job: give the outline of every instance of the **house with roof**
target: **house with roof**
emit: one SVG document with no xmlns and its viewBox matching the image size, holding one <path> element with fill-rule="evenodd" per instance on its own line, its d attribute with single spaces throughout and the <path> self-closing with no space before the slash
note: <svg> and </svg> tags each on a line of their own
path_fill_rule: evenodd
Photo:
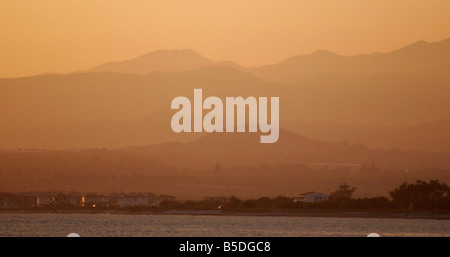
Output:
<svg viewBox="0 0 450 257">
<path fill-rule="evenodd" d="M 328 200 L 328 195 L 322 193 L 311 191 L 312 192 L 307 192 L 302 194 L 298 194 L 294 196 L 294 202 L 319 202 Z"/>
</svg>

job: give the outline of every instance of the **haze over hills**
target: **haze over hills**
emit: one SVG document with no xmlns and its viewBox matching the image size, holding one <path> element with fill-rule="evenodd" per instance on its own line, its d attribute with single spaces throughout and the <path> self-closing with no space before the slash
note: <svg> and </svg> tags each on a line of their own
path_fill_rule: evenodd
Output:
<svg viewBox="0 0 450 257">
<path fill-rule="evenodd" d="M 273 85 L 262 81 L 251 75 L 226 67 L 209 67 L 196 70 L 183 72 L 155 72 L 145 75 L 118 73 L 77 73 L 65 75 L 48 75 L 10 79 L 0 79 L 0 128 L 25 128 L 51 125 L 57 123 L 91 120 L 103 120 L 126 121 L 140 118 L 157 111 L 170 111 L 170 105 L 173 98 L 181 95 L 193 98 L 193 88 L 203 88 L 204 95 L 215 95 L 222 96 L 237 95 L 250 96 L 257 92 L 263 96 L 275 91 L 278 88 Z"/>
<path fill-rule="evenodd" d="M 374 163 L 384 168 L 399 169 L 418 169 L 432 166 L 436 168 L 450 168 L 450 162 L 449 155 L 421 152 L 409 152 L 373 150 L 358 144 L 352 145 L 314 140 L 286 130 L 280 130 L 280 137 L 278 142 L 274 144 L 259 144 L 260 133 L 217 133 L 207 134 L 190 142 L 184 143 L 172 142 L 146 146 L 137 146 L 123 149 L 132 152 L 151 156 L 155 159 L 179 168 L 186 167 L 196 169 L 210 169 L 218 163 L 223 167 L 262 165 L 260 164 L 277 165 L 291 165 L 298 164 L 327 163 L 331 166 L 338 164 L 360 165 Z"/>
<path fill-rule="evenodd" d="M 200 199 L 204 196 L 213 195 L 235 195 L 247 197 L 276 196 L 282 194 L 292 195 L 312 189 L 331 193 L 342 181 L 358 187 L 358 195 L 369 196 L 380 196 L 406 180 L 413 182 L 417 179 L 432 179 L 439 177 L 442 182 L 449 183 L 450 156 L 437 153 L 374 150 L 358 145 L 330 143 L 309 139 L 292 132 L 282 130 L 279 143 L 273 144 L 259 144 L 259 133 L 221 133 L 209 134 L 188 143 L 167 143 L 110 150 L 104 149 L 92 149 L 53 151 L 26 150 L 20 151 L 0 151 L 0 190 L 8 192 L 46 190 L 101 192 L 146 192 L 150 190 L 160 194 L 172 194 L 181 199 Z"/>
<path fill-rule="evenodd" d="M 136 145 L 157 144 L 170 141 L 185 142 L 190 141 L 200 136 L 198 133 L 173 133 L 170 127 L 171 112 L 167 111 L 159 111 L 138 119 L 127 121 L 101 120 L 89 120 L 59 123 L 41 127 L 6 129 L 0 130 L 1 149 L 15 149 L 19 148 L 24 149 L 36 148 L 55 149 L 71 149 L 94 148 L 118 148 Z"/>
<path fill-rule="evenodd" d="M 419 42 L 390 53 L 353 56 L 340 56 L 326 52 L 317 52 L 310 55 L 293 57 L 279 64 L 247 69 L 230 62 L 214 62 L 190 50 L 159 51 L 126 61 L 109 63 L 96 67 L 92 71 L 61 75 L 43 75 L 31 77 L 0 79 L 0 149 L 31 148 L 125 147 L 130 145 L 153 144 L 171 141 L 185 142 L 198 137 L 192 134 L 178 135 L 171 131 L 169 121 L 174 111 L 170 110 L 170 103 L 175 96 L 186 96 L 192 100 L 194 88 L 202 88 L 204 98 L 208 96 L 276 96 L 280 96 L 280 118 L 283 128 L 294 131 L 309 137 L 327 141 L 346 141 L 366 144 L 371 147 L 379 147 L 436 151 L 447 151 L 449 133 L 445 124 L 431 122 L 446 120 L 450 118 L 450 76 L 448 72 L 450 39 L 434 43 Z M 278 71 L 282 71 L 286 84 L 264 81 L 278 76 Z M 355 126 L 344 125 L 336 127 L 313 122 L 327 120 L 342 124 L 355 124 Z M 431 123 L 422 129 L 420 124 Z M 155 116 L 147 116 L 155 113 L 160 113 Z"/>
<path fill-rule="evenodd" d="M 310 78 L 325 74 L 333 74 L 346 77 L 357 78 L 389 74 L 411 74 L 417 72 L 440 70 L 447 69 L 450 65 L 450 39 L 446 39 L 439 42 L 434 42 L 430 43 L 423 41 L 419 41 L 400 49 L 391 52 L 385 53 L 364 54 L 353 56 L 342 56 L 326 51 L 317 51 L 308 55 L 300 55 L 289 58 L 281 63 L 252 68 L 250 70 L 251 73 L 267 81 L 277 82 L 302 85 L 303 79 Z"/>
<path fill-rule="evenodd" d="M 277 82 L 291 84 L 300 84 L 306 79 L 322 75 L 332 74 L 341 76 L 354 78 L 390 74 L 409 74 L 417 72 L 447 69 L 450 64 L 450 39 L 446 39 L 439 42 L 431 42 L 419 41 L 400 49 L 386 53 L 363 54 L 352 56 L 344 56 L 323 50 L 319 50 L 310 54 L 293 56 L 277 64 L 270 64 L 257 67 L 247 68 L 230 61 L 216 62 L 204 57 L 190 49 L 176 50 L 162 50 L 151 52 L 130 60 L 109 62 L 100 65 L 89 70 L 89 72 L 111 72 L 145 74 L 155 71 L 185 71 L 214 66 L 227 66 L 253 74 L 260 78 L 270 82 Z"/>
<path fill-rule="evenodd" d="M 190 49 L 183 49 L 181 50 L 162 50 L 151 52 L 130 60 L 109 62 L 99 65 L 87 71 L 90 72 L 111 72 L 126 73 L 145 74 L 156 71 L 176 72 L 193 70 L 206 67 L 217 66 L 231 66 L 235 68 L 239 67 L 238 65 L 230 61 L 219 62 L 215 62 L 204 57 Z"/>
<path fill-rule="evenodd" d="M 299 120 L 310 122 L 321 120 L 332 120 L 340 123 L 384 126 L 389 125 L 394 126 L 416 124 L 447 119 L 450 115 L 450 104 L 448 100 L 450 79 L 442 80 L 438 77 L 420 73 L 409 75 L 384 75 L 357 79 L 332 76 L 322 76 L 304 81 L 303 86 L 289 86 L 265 82 L 249 74 L 227 67 L 210 67 L 197 70 L 182 72 L 155 72 L 145 75 L 117 73 L 81 73 L 65 75 L 52 75 L 10 79 L 0 79 L 0 128 L 23 128 L 47 126 L 58 123 L 88 120 L 106 120 L 123 121 L 141 118 L 155 111 L 170 110 L 170 104 L 173 98 L 179 96 L 192 97 L 194 88 L 202 88 L 205 96 L 279 96 L 281 100 L 280 120 Z"/>
<path fill-rule="evenodd" d="M 33 148 L 58 149 L 101 148 L 118 148 L 141 145 L 158 144 L 171 141 L 180 142 L 188 142 L 205 135 L 207 133 L 173 133 L 170 127 L 171 111 L 160 111 L 141 118 L 128 121 L 98 120 L 60 123 L 42 127 L 0 130 L 0 143 L 2 149 Z M 373 149 L 391 149 L 412 150 L 436 152 L 450 152 L 450 120 L 406 126 L 375 126 L 349 125 L 328 121 L 311 122 L 287 121 L 280 124 L 283 130 L 291 131 L 308 138 L 328 142 L 356 144 L 361 144 Z M 251 143 L 260 142 L 256 135 Z"/>
<path fill-rule="evenodd" d="M 337 142 L 360 143 L 372 148 L 396 149 L 409 150 L 421 150 L 439 152 L 450 152 L 450 120 L 443 120 L 435 122 L 406 126 L 391 127 L 389 126 L 373 126 L 349 125 L 328 121 L 323 121 L 311 123 L 307 123 L 298 121 L 292 121 L 280 125 L 284 128 L 311 138 L 331 142 Z"/>
</svg>

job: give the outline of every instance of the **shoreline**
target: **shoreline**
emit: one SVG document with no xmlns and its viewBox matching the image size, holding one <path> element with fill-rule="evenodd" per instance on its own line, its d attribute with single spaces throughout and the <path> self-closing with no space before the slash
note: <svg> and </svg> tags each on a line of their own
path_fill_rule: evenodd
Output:
<svg viewBox="0 0 450 257">
<path fill-rule="evenodd" d="M 450 211 L 419 211 L 397 210 L 347 210 L 313 210 L 291 211 L 257 210 L 252 211 L 240 210 L 225 211 L 221 210 L 168 210 L 164 211 L 154 210 L 128 210 L 112 209 L 94 210 L 72 209 L 22 209 L 18 210 L 9 209 L 5 210 L 0 210 L 0 214 L 95 214 L 118 215 L 181 215 L 204 216 L 249 216 L 272 217 L 306 217 L 339 218 L 371 218 L 394 219 L 422 219 L 445 220 L 450 220 Z"/>
</svg>

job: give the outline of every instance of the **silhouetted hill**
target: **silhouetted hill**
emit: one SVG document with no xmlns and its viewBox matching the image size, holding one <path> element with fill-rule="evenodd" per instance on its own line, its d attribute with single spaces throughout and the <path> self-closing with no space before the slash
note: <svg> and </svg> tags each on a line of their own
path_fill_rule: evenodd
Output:
<svg viewBox="0 0 450 257">
<path fill-rule="evenodd" d="M 208 134 L 204 133 L 173 133 L 170 127 L 172 112 L 168 110 L 153 113 L 142 118 L 128 121 L 97 120 L 60 123 L 43 127 L 12 129 L 6 129 L 0 130 L 0 143 L 2 149 L 31 148 L 63 149 L 78 148 L 115 148 L 151 144 L 158 144 L 171 141 L 182 142 L 188 142 Z M 356 144 L 362 144 L 371 148 L 427 151 L 434 152 L 450 152 L 450 119 L 436 122 L 405 126 L 375 126 L 349 125 L 328 121 L 311 122 L 289 121 L 281 123 L 281 128 L 288 133 L 292 131 L 309 138 L 327 142 L 332 142 Z M 219 134 L 209 140 L 218 140 L 226 135 L 228 140 L 234 144 L 247 143 L 252 146 L 260 146 L 255 142 L 259 142 L 259 135 L 253 135 L 254 138 L 242 137 L 238 134 L 229 135 L 225 133 L 224 135 Z M 208 136 L 199 141 L 208 140 Z M 285 134 L 280 134 L 283 139 Z"/>
<path fill-rule="evenodd" d="M 202 56 L 190 49 L 176 50 L 160 50 L 148 53 L 130 60 L 109 62 L 100 65 L 89 70 L 91 72 L 111 72 L 145 74 L 155 71 L 185 71 L 214 66 L 226 66 L 251 73 L 267 81 L 291 84 L 298 84 L 303 79 L 325 74 L 332 74 L 351 77 L 361 77 L 388 74 L 397 74 L 412 73 L 426 70 L 441 69 L 450 65 L 450 43 L 450 39 L 446 39 L 439 42 L 431 42 L 419 41 L 400 49 L 385 53 L 363 54 L 351 56 L 342 56 L 322 49 L 306 55 L 300 55 L 291 57 L 280 63 L 261 66 L 261 67 L 246 68 L 230 61 L 215 62 Z"/>
<path fill-rule="evenodd" d="M 343 140 L 365 143 L 374 147 L 390 147 L 438 151 L 447 149 L 448 133 L 446 129 L 420 129 L 409 126 L 450 119 L 450 96 L 449 51 L 450 39 L 435 43 L 419 42 L 391 53 L 353 56 L 341 56 L 325 51 L 318 51 L 310 55 L 293 57 L 280 64 L 247 70 L 256 73 L 252 74 L 233 62 L 212 62 L 190 50 L 162 51 L 151 53 L 129 61 L 122 62 L 116 67 L 131 67 L 152 68 L 141 72 L 146 74 L 115 72 L 85 72 L 63 75 L 50 74 L 31 77 L 0 79 L 0 149 L 23 148 L 119 147 L 130 145 L 152 144 L 170 141 L 186 141 L 197 137 L 192 135 L 179 136 L 171 132 L 169 120 L 174 111 L 170 110 L 170 103 L 176 96 L 187 96 L 192 100 L 194 88 L 203 88 L 203 97 L 216 96 L 223 98 L 233 96 L 280 96 L 280 118 L 281 122 L 300 121 L 309 123 L 327 119 L 341 124 L 363 124 L 375 128 L 380 132 L 349 128 L 339 135 L 339 128 L 331 128 L 321 134 L 322 128 L 312 131 L 292 129 L 308 136 L 329 141 Z M 278 74 L 288 83 L 296 81 L 295 85 L 267 82 L 259 77 L 271 76 Z M 183 71 L 155 71 L 146 73 L 164 64 L 165 69 L 190 69 Z M 165 113 L 162 117 L 143 120 L 150 113 Z M 404 127 L 397 132 L 386 132 L 386 126 Z"/>
<path fill-rule="evenodd" d="M 400 49 L 384 54 L 379 53 L 350 56 L 345 56 L 339 55 L 326 51 L 317 51 L 311 54 L 295 56 L 287 59 L 281 63 L 252 68 L 249 71 L 253 74 L 267 81 L 279 82 L 291 84 L 302 84 L 303 79 L 317 76 L 325 74 L 333 74 L 348 77 L 356 78 L 388 74 L 401 74 L 432 70 L 450 66 L 450 38 L 439 42 L 428 43 L 424 41 L 420 41 Z"/>
<path fill-rule="evenodd" d="M 169 120 L 174 111 L 170 110 L 170 103 L 176 96 L 188 96 L 192 101 L 194 88 L 202 88 L 204 97 L 217 96 L 224 98 L 228 96 L 280 96 L 280 121 L 300 120 L 306 122 L 313 122 L 319 120 L 329 120 L 346 124 L 364 124 L 376 126 L 403 126 L 447 119 L 450 115 L 449 87 L 450 79 L 441 80 L 442 76 L 448 76 L 446 72 L 387 75 L 359 78 L 348 78 L 331 75 L 324 75 L 309 79 L 305 79 L 301 86 L 289 86 L 265 82 L 252 75 L 227 67 L 209 67 L 191 71 L 179 72 L 155 72 L 145 75 L 117 73 L 81 73 L 65 75 L 50 75 L 11 79 L 0 79 L 0 148 L 34 147 L 67 148 L 70 142 L 74 142 L 73 147 L 83 146 L 118 147 L 138 143 L 160 143 L 160 139 L 169 140 L 179 140 L 169 136 L 171 132 Z M 147 122 L 161 131 L 149 130 L 149 136 L 145 136 L 145 126 L 132 125 L 134 120 L 139 120 L 150 113 L 159 112 L 167 112 L 165 119 L 157 118 Z"/>
<path fill-rule="evenodd" d="M 182 50 L 161 50 L 148 53 L 133 59 L 122 61 L 108 62 L 88 70 L 94 72 L 110 72 L 129 73 L 146 74 L 155 71 L 181 71 L 192 70 L 213 65 L 214 62 L 204 57 L 189 49 Z"/>
<path fill-rule="evenodd" d="M 355 144 L 332 143 L 310 139 L 289 131 L 281 130 L 279 141 L 273 144 L 259 144 L 260 133 L 215 133 L 207 134 L 191 142 L 181 143 L 172 142 L 154 145 L 127 148 L 122 150 L 151 156 L 163 163 L 169 163 L 175 167 L 186 168 L 210 169 L 218 164 L 224 167 L 237 166 L 259 165 L 266 164 L 272 165 L 309 164 L 317 164 L 333 166 L 346 165 L 350 166 L 371 163 L 375 163 L 386 168 L 412 168 L 427 167 L 427 165 L 435 165 L 432 167 L 450 167 L 450 162 L 448 155 L 419 152 L 384 151 L 371 149 L 361 145 Z"/>
<path fill-rule="evenodd" d="M 215 62 L 202 56 L 190 49 L 185 49 L 181 50 L 160 50 L 148 53 L 133 59 L 121 61 L 108 62 L 100 65 L 88 70 L 88 72 L 112 72 L 123 73 L 146 74 L 156 71 L 173 72 L 188 71 L 208 67 L 221 66 L 234 68 L 240 70 L 244 70 L 246 69 L 231 61 L 225 61 Z"/>
<path fill-rule="evenodd" d="M 66 122 L 46 126 L 30 128 L 6 129 L 0 130 L 0 147 L 4 149 L 31 148 L 61 149 L 102 148 L 117 148 L 136 145 L 155 144 L 171 141 L 176 141 L 183 142 L 190 141 L 201 135 L 194 133 L 185 133 L 177 134 L 171 131 L 170 122 L 172 116 L 171 112 L 167 110 L 153 113 L 142 118 L 128 121 L 98 120 Z"/>
<path fill-rule="evenodd" d="M 436 122 L 407 126 L 390 127 L 384 126 L 373 126 L 347 125 L 329 121 L 324 121 L 311 123 L 307 123 L 298 121 L 293 121 L 282 124 L 284 128 L 315 139 L 334 142 L 339 142 L 360 143 L 372 148 L 387 148 L 385 149 L 395 148 L 403 150 L 418 150 L 450 152 L 450 119 Z"/>
<path fill-rule="evenodd" d="M 228 67 L 209 67 L 196 70 L 183 72 L 155 72 L 145 75 L 118 73 L 80 73 L 64 75 L 53 75 L 29 77 L 10 79 L 0 79 L 0 128 L 25 128 L 46 126 L 66 122 L 93 120 L 103 120 L 126 121 L 140 118 L 156 111 L 171 111 L 170 106 L 172 99 L 178 96 L 186 96 L 193 99 L 193 88 L 203 88 L 204 95 L 233 96 L 241 95 L 248 96 L 258 94 L 269 96 L 275 91 L 276 86 L 264 82 L 250 74 L 244 73 Z"/>
</svg>

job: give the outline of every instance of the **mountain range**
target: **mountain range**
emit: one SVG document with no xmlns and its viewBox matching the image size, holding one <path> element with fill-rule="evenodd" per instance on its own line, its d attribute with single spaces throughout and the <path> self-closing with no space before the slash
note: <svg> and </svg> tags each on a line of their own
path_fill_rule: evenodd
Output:
<svg viewBox="0 0 450 257">
<path fill-rule="evenodd" d="M 344 56 L 325 51 L 317 51 L 311 54 L 295 56 L 276 64 L 263 66 L 250 69 L 251 73 L 267 81 L 273 81 L 290 84 L 297 84 L 301 85 L 305 79 L 326 74 L 331 74 L 353 78 L 371 77 L 383 75 L 400 74 L 409 74 L 425 72 L 442 71 L 450 67 L 450 39 L 446 39 L 439 42 L 434 42 L 430 43 L 423 41 L 419 41 L 400 49 L 386 53 L 382 53 L 364 54 L 352 56 Z"/>
<path fill-rule="evenodd" d="M 88 70 L 88 72 L 110 72 L 144 74 L 156 71 L 185 71 L 214 66 L 228 66 L 254 75 L 266 81 L 290 84 L 298 84 L 305 79 L 330 74 L 353 78 L 391 74 L 411 74 L 411 73 L 446 69 L 450 64 L 450 39 L 446 39 L 439 42 L 431 42 L 419 41 L 400 49 L 386 53 L 363 54 L 352 56 L 344 56 L 323 50 L 316 51 L 310 54 L 293 56 L 279 63 L 247 68 L 230 61 L 216 62 L 204 57 L 190 49 L 174 50 L 162 50 L 151 52 L 130 60 L 110 62 L 105 63 Z"/>
<path fill-rule="evenodd" d="M 157 71 L 172 72 L 188 71 L 206 67 L 223 66 L 232 67 L 238 69 L 245 69 L 232 61 L 215 62 L 205 57 L 190 49 L 179 49 L 177 50 L 160 50 L 148 53 L 130 60 L 108 62 L 87 70 L 87 72 L 112 72 L 123 73 L 146 74 Z"/>
<path fill-rule="evenodd" d="M 186 142 L 201 138 L 204 134 L 176 134 L 171 131 L 169 123 L 171 117 L 170 102 L 175 96 L 186 96 L 192 98 L 193 88 L 203 88 L 204 96 L 280 96 L 281 128 L 322 141 L 345 141 L 365 144 L 370 147 L 381 148 L 397 148 L 406 150 L 449 151 L 448 120 L 450 116 L 450 76 L 448 69 L 450 62 L 450 38 L 439 42 L 429 43 L 420 41 L 393 52 L 351 56 L 343 56 L 325 51 L 318 51 L 308 55 L 294 56 L 280 63 L 256 67 L 243 67 L 231 62 L 215 62 L 191 50 L 163 50 L 149 53 L 133 59 L 102 64 L 86 71 L 69 74 L 51 74 L 19 78 L 0 79 L 0 149 L 27 148 L 50 148 L 54 149 L 96 147 L 114 148 L 139 145 L 158 144 L 171 141 Z M 221 137 L 225 135 L 211 134 L 205 138 Z"/>
</svg>

